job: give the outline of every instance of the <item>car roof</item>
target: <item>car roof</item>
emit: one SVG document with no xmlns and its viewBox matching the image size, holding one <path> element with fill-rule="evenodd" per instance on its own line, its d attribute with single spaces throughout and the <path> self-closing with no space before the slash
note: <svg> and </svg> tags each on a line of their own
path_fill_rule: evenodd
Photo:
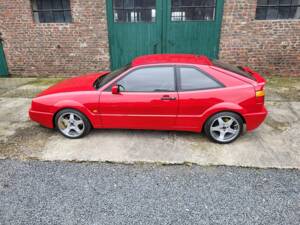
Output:
<svg viewBox="0 0 300 225">
<path fill-rule="evenodd" d="M 151 54 L 153 55 L 148 55 L 140 56 L 136 58 L 132 61 L 131 66 L 133 67 L 150 64 L 171 63 L 180 63 L 193 64 L 206 65 L 210 65 L 211 67 L 212 63 L 211 60 L 207 57 L 203 55 L 185 54 Z"/>
</svg>

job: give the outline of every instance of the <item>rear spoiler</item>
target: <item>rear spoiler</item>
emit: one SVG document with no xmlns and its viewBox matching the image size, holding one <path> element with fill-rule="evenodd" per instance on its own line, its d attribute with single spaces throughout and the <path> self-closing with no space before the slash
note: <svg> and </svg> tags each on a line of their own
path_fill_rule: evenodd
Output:
<svg viewBox="0 0 300 225">
<path fill-rule="evenodd" d="M 244 71 L 249 73 L 249 75 L 250 73 L 252 77 L 254 77 L 258 84 L 259 85 L 265 85 L 266 81 L 265 78 L 264 78 L 258 73 L 252 70 L 248 67 L 242 67 L 242 68 Z"/>
</svg>

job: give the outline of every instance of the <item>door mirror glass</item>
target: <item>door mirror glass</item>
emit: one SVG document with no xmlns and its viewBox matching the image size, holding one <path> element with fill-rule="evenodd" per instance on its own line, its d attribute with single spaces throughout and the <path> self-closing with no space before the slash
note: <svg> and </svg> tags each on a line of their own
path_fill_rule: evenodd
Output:
<svg viewBox="0 0 300 225">
<path fill-rule="evenodd" d="M 119 94 L 120 90 L 119 92 L 119 86 L 118 85 L 114 85 L 112 88 L 112 94 Z"/>
</svg>

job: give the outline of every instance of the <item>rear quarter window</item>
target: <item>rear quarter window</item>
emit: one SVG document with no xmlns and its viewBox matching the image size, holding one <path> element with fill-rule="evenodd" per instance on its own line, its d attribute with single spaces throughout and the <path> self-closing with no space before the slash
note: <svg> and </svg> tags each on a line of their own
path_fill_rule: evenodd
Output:
<svg viewBox="0 0 300 225">
<path fill-rule="evenodd" d="M 200 90 L 218 88 L 223 87 L 223 85 L 208 75 L 202 72 L 195 68 L 189 67 L 182 67 L 180 68 L 179 69 L 179 78 L 180 90 L 183 91 Z"/>
</svg>

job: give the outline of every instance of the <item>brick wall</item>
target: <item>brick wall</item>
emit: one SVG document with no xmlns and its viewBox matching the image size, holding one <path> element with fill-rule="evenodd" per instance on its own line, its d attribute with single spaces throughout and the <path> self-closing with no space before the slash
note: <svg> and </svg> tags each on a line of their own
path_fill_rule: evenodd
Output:
<svg viewBox="0 0 300 225">
<path fill-rule="evenodd" d="M 33 19 L 30 0 L 0 0 L 0 31 L 4 40 L 5 51 L 10 73 L 24 76 L 71 75 L 76 75 L 87 72 L 101 70 L 109 68 L 109 55 L 107 35 L 106 10 L 105 0 L 71 0 L 73 23 L 67 24 L 35 23 Z"/>
<path fill-rule="evenodd" d="M 24 76 L 71 75 L 76 75 L 87 72 L 101 70 L 109 68 L 109 51 L 108 44 L 105 0 L 71 0 L 73 23 L 67 24 L 35 23 L 33 20 L 30 0 L 0 0 L 0 31 L 4 40 L 5 51 L 10 73 Z M 300 76 L 300 20 L 271 20 L 261 21 L 255 20 L 256 0 L 225 0 L 220 47 L 220 58 L 234 64 L 248 65 L 266 74 Z"/>
<path fill-rule="evenodd" d="M 300 20 L 255 20 L 256 6 L 256 0 L 225 0 L 223 20 L 220 48 L 220 58 L 231 63 L 248 65 L 266 74 L 292 76 L 300 76 Z"/>
</svg>

